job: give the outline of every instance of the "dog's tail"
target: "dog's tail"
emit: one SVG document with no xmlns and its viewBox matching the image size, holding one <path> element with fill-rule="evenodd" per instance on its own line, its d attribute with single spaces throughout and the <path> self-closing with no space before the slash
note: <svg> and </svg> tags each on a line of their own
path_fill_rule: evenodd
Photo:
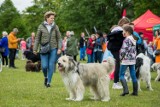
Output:
<svg viewBox="0 0 160 107">
<path fill-rule="evenodd" d="M 101 63 L 103 64 L 108 68 L 106 68 L 108 73 L 112 72 L 115 68 L 115 59 L 112 57 L 107 57 L 109 58 Z"/>
<path fill-rule="evenodd" d="M 136 75 L 137 79 L 139 79 L 140 73 L 140 68 L 143 64 L 143 59 L 139 57 L 137 57 L 136 62 L 135 68 L 136 70 Z"/>
</svg>

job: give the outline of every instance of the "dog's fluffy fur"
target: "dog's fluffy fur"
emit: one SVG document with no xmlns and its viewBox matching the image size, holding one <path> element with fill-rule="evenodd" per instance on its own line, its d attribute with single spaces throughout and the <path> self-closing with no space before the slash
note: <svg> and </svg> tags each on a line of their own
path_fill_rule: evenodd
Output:
<svg viewBox="0 0 160 107">
<path fill-rule="evenodd" d="M 153 90 L 151 85 L 151 81 L 150 66 L 150 60 L 147 56 L 142 53 L 141 53 L 137 55 L 136 60 L 136 76 L 138 80 L 138 87 L 139 91 L 141 91 L 140 84 L 140 80 L 144 80 L 146 82 L 147 86 L 148 89 L 149 87 L 149 90 Z"/>
<path fill-rule="evenodd" d="M 36 55 L 31 51 L 26 51 L 23 53 L 25 57 L 29 60 L 30 60 L 34 63 L 40 61 L 40 54 L 38 52 Z"/>
<path fill-rule="evenodd" d="M 160 81 L 160 63 L 154 63 L 151 67 L 152 71 L 157 71 L 157 75 L 158 74 L 156 78 L 155 77 L 155 81 Z"/>
<path fill-rule="evenodd" d="M 30 60 L 29 59 L 26 63 L 26 64 L 25 68 L 28 73 L 28 71 L 35 72 L 40 72 L 41 68 L 41 64 L 39 60 L 37 63 L 34 63 Z"/>
<path fill-rule="evenodd" d="M 90 86 L 91 90 L 91 91 L 93 94 L 94 95 L 92 99 L 97 100 L 105 101 L 109 101 L 110 100 L 109 89 L 109 79 L 110 81 L 108 74 L 109 72 L 113 71 L 115 64 L 115 62 L 113 58 L 108 58 L 107 62 L 101 63 L 92 63 L 82 64 L 74 61 L 72 57 L 67 56 L 63 56 L 58 59 L 58 68 L 63 79 L 64 83 L 68 90 L 70 95 L 68 99 L 67 97 L 67 100 L 81 101 L 83 99 L 84 89 L 85 91 L 84 86 Z"/>
</svg>

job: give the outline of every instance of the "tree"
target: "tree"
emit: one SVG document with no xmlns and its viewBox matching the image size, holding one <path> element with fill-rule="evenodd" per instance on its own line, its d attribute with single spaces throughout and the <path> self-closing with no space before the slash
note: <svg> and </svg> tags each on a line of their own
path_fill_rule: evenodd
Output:
<svg viewBox="0 0 160 107">
<path fill-rule="evenodd" d="M 134 11 L 135 17 L 133 18 L 136 18 L 140 16 L 140 15 L 144 13 L 149 9 L 155 14 L 159 16 L 160 16 L 160 11 L 159 13 L 160 7 L 160 0 L 133 0 L 134 2 Z"/>
<path fill-rule="evenodd" d="M 128 0 L 112 0 L 112 2 L 109 0 L 61 0 L 61 7 L 58 11 L 58 14 L 61 16 L 58 21 L 64 26 L 62 27 L 64 31 L 67 30 L 73 30 L 77 32 L 78 32 L 78 34 L 86 28 L 92 33 L 94 33 L 93 27 L 95 26 L 97 29 L 102 31 L 109 32 L 110 27 L 115 24 L 117 24 L 119 19 L 122 17 L 122 12 L 124 8 L 128 8 L 126 9 L 131 11 L 129 13 L 129 17 L 133 17 L 133 9 L 129 8 L 133 6 L 132 1 Z"/>
<path fill-rule="evenodd" d="M 55 7 L 54 5 L 56 5 L 53 3 L 56 3 L 52 0 L 34 0 L 33 2 L 33 6 L 28 7 L 26 10 L 25 12 L 24 10 L 23 16 L 25 25 L 27 26 L 28 31 L 32 32 L 32 31 L 36 32 L 39 24 L 43 22 L 44 18 L 44 13 L 51 10 L 52 11 L 54 11 Z"/>
<path fill-rule="evenodd" d="M 18 36 L 21 37 L 23 37 L 25 35 L 26 31 L 25 32 L 25 27 L 21 19 L 21 16 L 17 10 L 14 6 L 11 0 L 5 0 L 0 7 L 0 24 L 1 22 L 0 27 L 0 32 L 4 31 L 11 32 L 13 28 L 17 27 L 18 28 L 20 32 Z"/>
</svg>

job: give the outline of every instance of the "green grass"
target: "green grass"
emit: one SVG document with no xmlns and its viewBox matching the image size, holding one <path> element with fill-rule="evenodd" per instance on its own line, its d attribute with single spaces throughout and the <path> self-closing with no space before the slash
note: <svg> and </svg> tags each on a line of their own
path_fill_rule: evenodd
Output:
<svg viewBox="0 0 160 107">
<path fill-rule="evenodd" d="M 157 76 L 156 72 L 152 72 L 152 86 L 154 90 L 155 91 L 147 91 L 145 83 L 141 83 L 142 92 L 139 92 L 139 93 L 138 97 L 128 95 L 124 97 L 119 96 L 119 94 L 123 91 L 121 90 L 114 90 L 111 88 L 113 83 L 113 81 L 110 82 L 110 94 L 111 100 L 108 102 L 95 101 L 88 99 L 92 96 L 91 95 L 88 88 L 86 88 L 86 91 L 84 95 L 84 100 L 80 102 L 66 101 L 65 98 L 69 96 L 62 81 L 62 79 L 58 71 L 53 75 L 52 81 L 51 88 L 48 88 L 44 87 L 43 82 L 44 80 L 42 72 L 37 73 L 31 72 L 25 72 L 24 65 L 25 67 L 25 61 L 20 60 L 16 60 L 16 65 L 19 69 L 10 69 L 6 67 L 4 67 L 2 72 L 0 74 L 0 107 L 159 107 L 160 103 L 160 82 L 154 82 L 154 78 Z M 129 87 L 130 93 L 132 92 L 132 85 L 130 82 L 128 83 Z"/>
</svg>

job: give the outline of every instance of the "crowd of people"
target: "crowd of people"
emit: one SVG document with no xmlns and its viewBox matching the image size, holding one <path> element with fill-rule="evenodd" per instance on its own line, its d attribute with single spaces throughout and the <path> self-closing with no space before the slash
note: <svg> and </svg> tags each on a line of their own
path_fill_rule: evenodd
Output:
<svg viewBox="0 0 160 107">
<path fill-rule="evenodd" d="M 135 73 L 136 56 L 140 53 L 142 53 L 146 55 L 150 58 L 151 62 L 151 66 L 154 62 L 159 63 L 160 57 L 159 59 L 160 54 L 155 54 L 158 52 L 156 51 L 160 49 L 160 34 L 159 30 L 155 31 L 155 35 L 153 41 L 148 41 L 148 39 L 144 37 L 143 32 L 138 32 L 134 31 L 134 24 L 130 22 L 131 21 L 127 18 L 121 18 L 117 25 L 113 25 L 108 34 L 108 35 L 104 32 L 98 31 L 94 34 L 92 34 L 89 38 L 85 36 L 84 32 L 81 33 L 79 42 L 77 43 L 78 45 L 71 46 L 66 44 L 70 44 L 70 40 L 69 42 L 68 39 L 69 31 L 67 31 L 66 36 L 62 43 L 62 47 L 65 47 L 63 51 L 67 51 L 67 47 L 68 48 L 73 46 L 75 49 L 72 50 L 76 53 L 77 56 L 77 52 L 74 50 L 79 47 L 79 51 L 80 61 L 85 61 L 85 55 L 87 55 L 87 63 L 100 63 L 104 61 L 106 61 L 109 56 L 114 57 L 116 61 L 116 65 L 114 73 L 114 83 L 112 87 L 114 89 L 122 89 L 123 87 L 123 93 L 120 95 L 124 96 L 128 93 L 128 89 L 127 84 L 124 78 L 124 74 L 128 66 L 130 71 L 133 84 L 133 91 L 132 95 L 138 95 L 138 88 L 137 79 Z M 64 54 L 75 57 L 76 56 L 72 54 L 68 54 L 64 53 Z M 104 50 L 103 48 L 105 48 L 105 52 Z M 120 80 L 121 84 L 119 82 Z"/>
<path fill-rule="evenodd" d="M 115 58 L 116 64 L 114 74 L 114 78 L 113 89 L 123 89 L 123 93 L 120 95 L 124 96 L 128 93 L 128 89 L 127 84 L 124 78 L 124 75 L 127 67 L 129 67 L 133 84 L 133 91 L 132 95 L 138 95 L 137 88 L 137 80 L 135 76 L 135 65 L 136 57 L 139 53 L 143 53 L 148 56 L 151 60 L 152 64 L 155 62 L 160 63 L 160 30 L 155 31 L 154 40 L 148 42 L 146 37 L 145 39 L 142 31 L 138 33 L 134 31 L 134 24 L 130 22 L 130 20 L 126 17 L 119 20 L 118 24 L 112 26 L 108 34 L 104 32 L 100 31 L 95 32 L 95 33 L 90 35 L 90 37 L 85 37 L 85 33 L 81 31 L 79 42 L 73 31 L 66 31 L 66 36 L 65 34 L 63 41 L 61 38 L 61 34 L 57 25 L 54 20 L 57 13 L 49 11 L 44 14 L 44 20 L 38 27 L 36 37 L 34 32 L 32 32 L 30 37 L 25 40 L 24 38 L 17 38 L 18 30 L 17 28 L 14 28 L 12 32 L 9 34 L 5 31 L 2 32 L 2 38 L 0 41 L 0 47 L 5 48 L 5 52 L 1 52 L 3 66 L 7 66 L 11 68 L 17 68 L 15 65 L 15 60 L 18 47 L 22 52 L 22 60 L 26 59 L 23 53 L 26 50 L 32 51 L 35 54 L 37 54 L 39 47 L 39 45 L 48 44 L 50 49 L 48 53 L 40 55 L 43 74 L 44 76 L 44 84 L 46 87 L 50 87 L 51 82 L 53 74 L 56 69 L 56 63 L 57 59 L 61 54 L 71 56 L 72 56 L 76 62 L 78 53 L 80 57 L 80 61 L 87 61 L 87 63 L 101 63 L 106 60 L 110 56 Z M 120 85 L 119 80 L 121 83 Z M 8 60 L 9 57 L 9 62 Z"/>
</svg>

